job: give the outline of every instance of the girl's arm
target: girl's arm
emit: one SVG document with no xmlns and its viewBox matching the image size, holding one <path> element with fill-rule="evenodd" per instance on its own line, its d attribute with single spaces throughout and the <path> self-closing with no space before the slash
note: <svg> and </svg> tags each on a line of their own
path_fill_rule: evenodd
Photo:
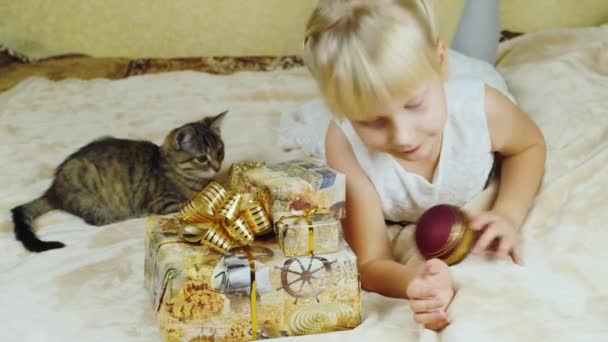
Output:
<svg viewBox="0 0 608 342">
<path fill-rule="evenodd" d="M 437 259 L 426 261 L 423 266 L 421 259 L 414 258 L 406 265 L 400 264 L 393 259 L 387 234 L 383 214 L 377 193 L 364 172 L 357 162 L 351 147 L 341 130 L 332 122 L 327 132 L 325 150 L 329 166 L 346 175 L 346 201 L 347 217 L 343 222 L 343 230 L 346 239 L 356 255 L 362 286 L 367 291 L 376 292 L 385 296 L 410 299 L 409 303 L 415 321 L 430 329 L 439 330 L 451 322 L 446 310 L 454 295 L 454 292 L 448 266 Z"/>
<path fill-rule="evenodd" d="M 518 230 L 522 225 L 534 200 L 543 176 L 546 157 L 546 146 L 541 132 L 531 119 L 507 98 L 493 88 L 486 86 L 485 107 L 492 144 L 492 150 L 499 153 L 503 158 L 498 192 L 496 200 L 491 211 L 479 214 L 472 218 L 470 225 L 472 229 L 483 232 L 475 246 L 474 251 L 478 253 L 490 249 L 498 258 L 506 258 L 511 257 L 515 263 L 522 264 L 518 246 Z"/>
<path fill-rule="evenodd" d="M 343 222 L 343 228 L 345 239 L 356 255 L 363 288 L 368 291 L 379 293 L 386 296 L 401 298 L 407 298 L 406 291 L 409 284 L 414 277 L 417 269 L 416 264 L 404 265 L 394 261 L 391 251 L 385 223 L 379 199 L 376 191 L 364 172 L 359 165 L 355 157 L 350 144 L 340 129 L 335 123 L 331 121 L 326 138 L 326 157 L 329 166 L 346 175 L 346 206 L 347 216 Z"/>
<path fill-rule="evenodd" d="M 532 120 L 520 109 L 507 98 L 492 87 L 486 86 L 486 93 L 485 106 L 493 151 L 498 152 L 502 157 L 501 175 L 497 197 L 493 210 L 505 216 L 518 229 L 523 223 L 532 204 L 541 182 L 544 172 L 546 156 L 546 148 L 544 138 L 540 130 Z"/>
</svg>

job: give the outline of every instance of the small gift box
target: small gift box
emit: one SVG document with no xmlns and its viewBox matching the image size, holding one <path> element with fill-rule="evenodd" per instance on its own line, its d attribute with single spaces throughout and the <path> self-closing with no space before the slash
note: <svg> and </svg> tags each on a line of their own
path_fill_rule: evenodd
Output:
<svg viewBox="0 0 608 342">
<path fill-rule="evenodd" d="M 346 216 L 345 205 L 345 175 L 331 169 L 320 160 L 312 157 L 306 157 L 279 163 L 252 168 L 237 174 L 234 183 L 239 193 L 255 193 L 268 198 L 271 213 L 299 211 L 312 208 L 327 208 L 338 220 Z"/>
<path fill-rule="evenodd" d="M 189 224 L 180 219 L 171 217 L 155 217 L 150 219 L 146 239 L 145 285 L 152 297 L 163 340 L 172 342 L 213 341 L 241 341 L 328 332 L 355 328 L 361 321 L 360 294 L 360 285 L 355 256 L 344 241 L 340 239 L 340 249 L 335 253 L 294 257 L 287 257 L 283 255 L 273 235 L 258 237 L 247 246 L 233 247 L 226 253 L 221 253 L 207 243 L 195 242 L 207 234 L 206 227 L 199 224 Z"/>
<path fill-rule="evenodd" d="M 327 211 L 314 209 L 310 209 L 299 213 L 274 213 L 275 231 L 279 245 L 285 256 L 299 256 L 316 254 L 333 253 L 338 251 L 340 247 L 341 232 L 341 222 Z"/>
</svg>

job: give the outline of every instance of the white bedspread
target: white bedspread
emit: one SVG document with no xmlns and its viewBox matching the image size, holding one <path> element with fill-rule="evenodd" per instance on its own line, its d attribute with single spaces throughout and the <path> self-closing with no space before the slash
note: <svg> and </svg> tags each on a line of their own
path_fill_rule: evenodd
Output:
<svg viewBox="0 0 608 342">
<path fill-rule="evenodd" d="M 35 77 L 0 95 L 0 154 L 2 165 L 0 184 L 0 299 L 0 341 L 159 341 L 152 306 L 143 286 L 144 237 L 145 219 L 136 219 L 99 228 L 86 225 L 80 219 L 61 212 L 48 213 L 36 222 L 41 238 L 66 242 L 68 247 L 40 254 L 28 254 L 13 237 L 9 209 L 40 195 L 50 183 L 54 167 L 77 147 L 101 135 L 160 141 L 169 128 L 229 108 L 224 130 L 227 142 L 227 163 L 243 159 L 279 160 L 291 157 L 276 146 L 279 113 L 291 110 L 317 95 L 312 81 L 303 68 L 287 71 L 216 76 L 192 72 L 176 72 L 135 77 L 123 80 L 69 80 L 53 82 Z M 605 264 L 608 259 L 608 25 L 600 28 L 559 30 L 525 36 L 502 45 L 500 69 L 518 102 L 542 128 L 548 144 L 547 171 L 540 194 L 523 229 L 524 268 L 473 256 L 451 269 L 459 289 L 450 310 L 454 322 L 440 334 L 421 329 L 413 323 L 407 301 L 386 298 L 373 293 L 363 293 L 364 322 L 356 330 L 324 335 L 326 341 L 538 341 L 608 341 L 608 275 Z M 408 244 L 411 232 L 390 228 L 399 249 Z M 298 341 L 318 341 L 319 335 L 294 338 Z"/>
</svg>

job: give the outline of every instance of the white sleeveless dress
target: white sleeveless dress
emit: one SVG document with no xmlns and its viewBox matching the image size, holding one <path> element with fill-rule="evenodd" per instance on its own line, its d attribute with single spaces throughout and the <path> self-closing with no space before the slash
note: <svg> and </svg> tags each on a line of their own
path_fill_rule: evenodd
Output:
<svg viewBox="0 0 608 342">
<path fill-rule="evenodd" d="M 414 222 L 429 208 L 437 204 L 463 205 L 483 190 L 493 166 L 494 160 L 484 107 L 484 82 L 469 80 L 458 80 L 445 83 L 448 116 L 444 127 L 440 158 L 432 182 L 419 175 L 405 170 L 391 154 L 373 151 L 365 146 L 348 120 L 335 121 L 344 133 L 351 145 L 356 158 L 378 193 L 385 218 L 389 220 L 399 222 L 403 221 Z"/>
<path fill-rule="evenodd" d="M 449 57 L 451 73 L 450 78 L 444 85 L 445 89 L 448 115 L 444 129 L 440 159 L 432 183 L 417 174 L 406 171 L 392 155 L 386 153 L 371 151 L 363 143 L 347 120 L 335 120 L 351 144 L 356 158 L 378 193 L 385 219 L 397 222 L 415 222 L 426 209 L 441 203 L 463 205 L 484 189 L 494 161 L 484 105 L 485 92 L 484 85 L 489 84 L 513 100 L 500 74 L 488 64 L 450 51 Z M 332 120 L 330 112 L 322 99 L 309 101 L 295 112 L 283 113 L 279 134 L 279 143 L 282 147 L 303 149 L 307 153 L 325 159 L 324 139 L 328 124 Z"/>
</svg>

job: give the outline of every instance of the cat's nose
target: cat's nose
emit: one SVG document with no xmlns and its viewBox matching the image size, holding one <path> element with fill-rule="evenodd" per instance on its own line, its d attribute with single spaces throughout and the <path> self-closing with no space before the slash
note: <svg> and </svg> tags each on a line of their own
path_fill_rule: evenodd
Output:
<svg viewBox="0 0 608 342">
<path fill-rule="evenodd" d="M 211 167 L 216 173 L 220 171 L 221 167 L 221 163 L 219 163 L 215 161 L 211 161 L 210 164 Z"/>
</svg>

